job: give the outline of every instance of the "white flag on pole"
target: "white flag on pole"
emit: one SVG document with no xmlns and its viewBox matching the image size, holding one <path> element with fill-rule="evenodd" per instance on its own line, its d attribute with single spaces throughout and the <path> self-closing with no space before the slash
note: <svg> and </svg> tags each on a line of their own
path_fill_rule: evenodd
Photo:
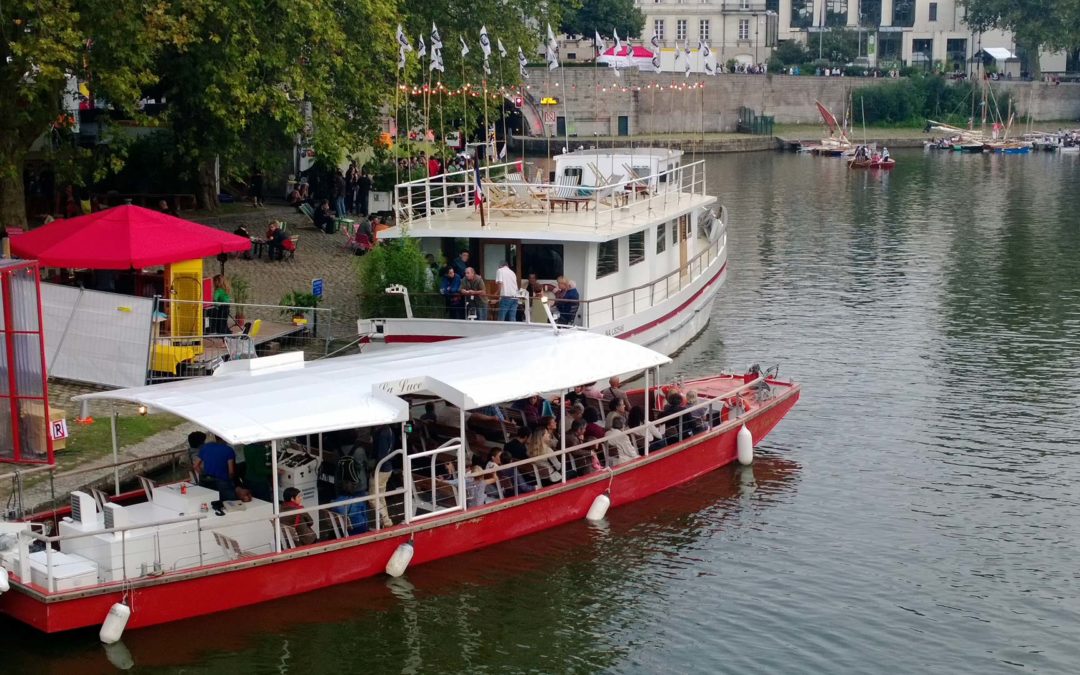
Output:
<svg viewBox="0 0 1080 675">
<path fill-rule="evenodd" d="M 482 26 L 480 33 L 480 44 L 485 60 L 491 55 L 491 46 L 489 37 L 485 26 Z"/>
<path fill-rule="evenodd" d="M 502 42 L 501 43 L 501 38 L 497 38 L 497 47 L 501 58 L 505 58 L 507 56 L 507 52 Z"/>
<path fill-rule="evenodd" d="M 432 48 L 431 62 L 428 70 L 437 70 L 440 72 L 445 72 L 441 49 L 433 47 Z"/>
<path fill-rule="evenodd" d="M 432 48 L 440 50 L 443 48 L 443 43 L 441 39 L 441 36 L 434 22 L 433 21 L 430 37 Z"/>
<path fill-rule="evenodd" d="M 399 47 L 399 60 L 397 66 L 399 70 L 403 70 L 406 65 L 406 51 L 404 47 Z"/>
<path fill-rule="evenodd" d="M 427 53 L 426 44 L 422 35 L 419 37 L 417 51 L 418 57 L 425 57 Z"/>
<path fill-rule="evenodd" d="M 470 51 L 462 36 L 459 36 L 460 43 L 461 47 L 461 51 L 460 52 L 463 59 Z"/>
<path fill-rule="evenodd" d="M 524 54 L 522 49 L 519 45 L 518 51 L 519 73 L 522 79 L 528 79 L 527 65 L 528 63 L 527 59 Z"/>
<path fill-rule="evenodd" d="M 594 48 L 596 57 L 600 57 L 604 50 L 605 44 L 603 39 L 600 35 L 598 31 L 594 31 Z"/>
<path fill-rule="evenodd" d="M 400 46 L 401 50 L 406 51 L 412 51 L 413 49 L 407 37 L 406 37 L 400 24 L 398 24 L 397 29 L 397 40 Z"/>
</svg>

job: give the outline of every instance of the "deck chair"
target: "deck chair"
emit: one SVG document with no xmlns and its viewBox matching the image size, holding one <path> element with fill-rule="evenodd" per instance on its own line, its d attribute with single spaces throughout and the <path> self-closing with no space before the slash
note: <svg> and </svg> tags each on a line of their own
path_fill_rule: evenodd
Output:
<svg viewBox="0 0 1080 675">
<path fill-rule="evenodd" d="M 109 498 L 105 492 L 96 488 L 90 488 L 90 492 L 96 502 L 99 513 L 104 513 L 104 508 L 107 503 L 109 503 Z"/>
<path fill-rule="evenodd" d="M 555 204 L 562 204 L 565 208 L 567 204 L 576 203 L 588 202 L 591 198 L 582 195 L 580 185 L 580 176 L 564 176 L 557 177 L 555 189 L 553 193 L 547 196 L 547 200 L 549 207 L 553 208 Z"/>
<path fill-rule="evenodd" d="M 254 339 L 259 333 L 261 329 L 261 319 L 256 319 L 255 321 L 246 323 L 242 332 L 238 334 L 224 338 L 226 347 L 230 360 L 245 359 L 255 358 L 257 356 L 256 352 Z"/>
<path fill-rule="evenodd" d="M 137 478 L 145 494 L 148 501 L 153 501 L 153 493 L 155 486 L 154 482 L 150 479 L 144 476 L 139 475 Z"/>
<path fill-rule="evenodd" d="M 329 509 L 326 513 L 329 519 L 332 531 L 335 539 L 342 539 L 349 536 L 349 522 L 345 515 Z"/>
<path fill-rule="evenodd" d="M 300 539 L 299 535 L 294 526 L 281 523 L 280 527 L 282 539 L 282 548 L 283 550 L 296 548 Z"/>
<path fill-rule="evenodd" d="M 515 172 L 508 175 L 506 184 L 517 199 L 525 208 L 533 210 L 543 210 L 544 206 L 539 201 L 546 199 L 549 193 L 546 189 L 535 187 L 526 182 L 523 175 Z"/>
<path fill-rule="evenodd" d="M 307 217 L 308 220 L 311 225 L 314 226 L 314 218 L 315 212 L 313 207 L 309 204 L 305 202 L 306 203 L 301 203 L 298 207 L 298 211 Z"/>
<path fill-rule="evenodd" d="M 628 179 L 632 182 L 627 185 L 628 190 L 632 190 L 647 195 L 649 191 L 649 184 L 647 176 L 643 176 L 639 173 L 630 165 L 624 163 L 623 168 Z"/>
</svg>

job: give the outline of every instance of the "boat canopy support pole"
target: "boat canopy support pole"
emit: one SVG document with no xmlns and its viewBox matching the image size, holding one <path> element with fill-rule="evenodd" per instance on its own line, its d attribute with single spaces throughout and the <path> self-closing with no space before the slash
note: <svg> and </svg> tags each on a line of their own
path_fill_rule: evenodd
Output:
<svg viewBox="0 0 1080 675">
<path fill-rule="evenodd" d="M 652 440 L 648 432 L 649 426 L 650 409 L 652 400 L 652 395 L 650 389 L 650 368 L 646 368 L 644 374 L 644 399 L 643 403 L 644 417 L 644 429 L 642 435 L 645 439 L 644 444 L 644 453 L 647 457 L 649 450 Z"/>
<path fill-rule="evenodd" d="M 118 442 L 117 419 L 118 414 L 114 405 L 110 415 L 110 426 L 113 460 L 114 482 L 114 496 L 119 496 L 120 492 L 120 484 L 118 458 Z"/>
<path fill-rule="evenodd" d="M 274 516 L 274 538 L 273 547 L 275 552 L 281 552 L 281 539 L 279 497 L 278 468 L 278 441 L 275 439 L 271 441 L 271 469 L 272 491 L 272 509 Z"/>
<path fill-rule="evenodd" d="M 563 389 L 559 393 L 559 428 L 560 436 L 559 445 L 561 453 L 561 466 L 562 482 L 566 482 L 566 434 L 567 430 L 565 424 L 566 399 L 567 390 Z"/>
<path fill-rule="evenodd" d="M 465 480 L 466 460 L 465 456 L 466 438 L 466 421 L 464 408 L 459 408 L 459 413 L 460 435 L 457 461 L 458 465 L 457 470 L 457 485 L 458 501 L 463 511 L 467 509 L 467 502 L 465 490 Z"/>
</svg>

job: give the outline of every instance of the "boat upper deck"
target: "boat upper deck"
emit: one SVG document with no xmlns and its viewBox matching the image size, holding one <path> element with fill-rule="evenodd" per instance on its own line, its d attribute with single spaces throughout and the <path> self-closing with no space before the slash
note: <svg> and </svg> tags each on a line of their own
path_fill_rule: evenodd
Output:
<svg viewBox="0 0 1080 675">
<path fill-rule="evenodd" d="M 563 241 L 602 242 L 620 237 L 650 225 L 670 221 L 690 211 L 711 206 L 717 199 L 705 192 L 706 175 L 703 161 L 647 173 L 639 173 L 626 161 L 620 174 L 618 167 L 608 176 L 603 166 L 615 167 L 623 156 L 581 154 L 582 166 L 569 166 L 568 175 L 558 176 L 555 183 L 527 182 L 517 162 L 439 175 L 398 185 L 395 190 L 398 225 L 380 233 L 383 238 L 398 238 L 406 232 L 413 237 L 470 237 L 482 232 L 486 239 L 546 239 Z M 483 221 L 476 197 L 478 183 L 483 199 Z"/>
</svg>

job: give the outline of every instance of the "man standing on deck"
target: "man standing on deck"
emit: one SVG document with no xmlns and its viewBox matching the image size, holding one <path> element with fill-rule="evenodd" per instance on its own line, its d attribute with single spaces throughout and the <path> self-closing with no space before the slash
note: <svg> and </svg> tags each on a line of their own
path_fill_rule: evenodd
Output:
<svg viewBox="0 0 1080 675">
<path fill-rule="evenodd" d="M 500 288 L 499 321 L 516 321 L 517 305 L 518 280 L 515 273 L 509 267 L 505 260 L 500 263 L 496 276 L 496 280 Z"/>
<path fill-rule="evenodd" d="M 461 287 L 461 294 L 465 297 L 466 305 L 466 318 L 474 314 L 477 320 L 483 321 L 487 320 L 487 305 L 485 295 L 485 282 L 475 271 L 472 267 L 467 267 Z"/>
</svg>

